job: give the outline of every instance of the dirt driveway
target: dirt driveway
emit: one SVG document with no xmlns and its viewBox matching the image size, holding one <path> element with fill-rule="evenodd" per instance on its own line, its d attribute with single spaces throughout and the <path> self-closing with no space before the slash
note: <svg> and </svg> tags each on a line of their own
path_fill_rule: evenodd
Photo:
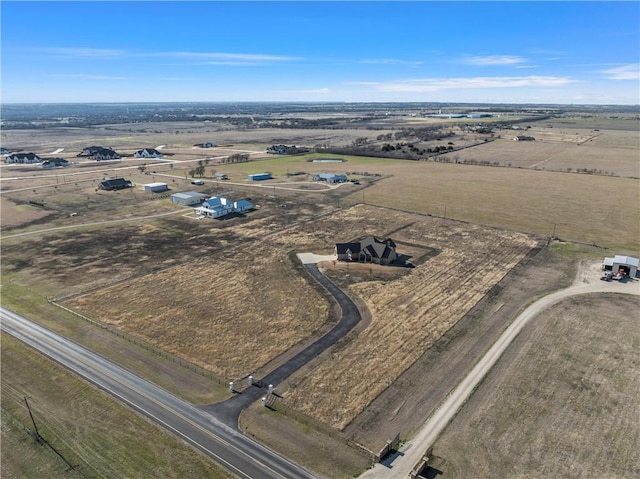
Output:
<svg viewBox="0 0 640 479">
<path fill-rule="evenodd" d="M 599 261 L 585 261 L 581 263 L 573 285 L 567 288 L 545 296 L 531 305 L 517 317 L 490 349 L 426 422 L 413 438 L 402 447 L 392 464 L 378 464 L 360 476 L 361 479 L 386 479 L 391 474 L 396 478 L 406 478 L 415 465 L 421 460 L 428 448 L 432 446 L 438 437 L 514 339 L 527 323 L 546 309 L 566 298 L 576 295 L 603 292 L 640 295 L 640 279 L 606 282 L 599 279 L 601 275 Z"/>
</svg>

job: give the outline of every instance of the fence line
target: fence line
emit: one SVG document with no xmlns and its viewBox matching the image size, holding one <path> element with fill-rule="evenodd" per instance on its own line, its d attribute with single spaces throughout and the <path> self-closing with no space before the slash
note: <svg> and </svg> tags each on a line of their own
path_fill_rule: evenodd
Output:
<svg viewBox="0 0 640 479">
<path fill-rule="evenodd" d="M 72 314 L 95 326 L 105 330 L 112 334 L 125 340 L 135 345 L 140 346 L 159 357 L 169 360 L 181 367 L 200 375 L 222 386 L 228 387 L 228 382 L 211 372 L 199 366 L 154 346 L 143 340 L 130 335 L 99 321 L 94 320 L 58 303 L 54 299 L 47 298 L 48 302 L 67 312 Z"/>
</svg>

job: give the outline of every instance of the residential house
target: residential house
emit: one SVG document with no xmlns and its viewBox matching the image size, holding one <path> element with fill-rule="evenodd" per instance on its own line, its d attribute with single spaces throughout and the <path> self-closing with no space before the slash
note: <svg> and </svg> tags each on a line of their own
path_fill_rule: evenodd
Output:
<svg viewBox="0 0 640 479">
<path fill-rule="evenodd" d="M 218 218 L 229 215 L 233 213 L 243 213 L 253 209 L 253 204 L 249 201 L 245 199 L 233 202 L 226 198 L 220 197 L 211 197 L 203 202 L 200 207 L 195 208 L 195 210 L 200 216 L 212 218 Z"/>
<path fill-rule="evenodd" d="M 26 164 L 41 163 L 43 160 L 37 155 L 33 153 L 14 153 L 6 157 L 5 162 L 11 164 Z"/>
<path fill-rule="evenodd" d="M 157 150 L 152 148 L 145 148 L 135 152 L 134 155 L 135 158 L 163 158 L 163 154 Z"/>
<path fill-rule="evenodd" d="M 308 150 L 302 149 L 296 147 L 295 145 L 289 146 L 282 144 L 277 145 L 273 145 L 265 150 L 267 153 L 276 154 L 293 154 L 305 152 Z"/>
<path fill-rule="evenodd" d="M 99 184 L 99 189 L 108 191 L 119 190 L 132 187 L 132 182 L 123 178 L 116 178 L 103 181 Z"/>
<path fill-rule="evenodd" d="M 106 148 L 101 146 L 92 146 L 83 149 L 81 153 L 76 156 L 81 157 L 89 157 L 97 161 L 113 160 L 122 158 L 114 151 L 110 148 Z"/>
<path fill-rule="evenodd" d="M 396 244 L 390 237 L 382 240 L 372 236 L 368 236 L 361 240 L 347 243 L 336 243 L 336 253 L 338 260 L 360 262 L 381 264 L 382 265 L 388 265 L 396 261 L 398 256 L 396 252 Z"/>
<path fill-rule="evenodd" d="M 69 165 L 69 161 L 63 158 L 51 158 L 43 161 L 42 166 L 42 168 L 46 168 L 65 167 Z"/>
</svg>

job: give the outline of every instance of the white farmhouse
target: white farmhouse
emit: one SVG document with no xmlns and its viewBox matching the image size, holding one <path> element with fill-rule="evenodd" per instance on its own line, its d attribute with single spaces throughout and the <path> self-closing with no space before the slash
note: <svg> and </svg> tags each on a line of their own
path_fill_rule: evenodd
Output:
<svg viewBox="0 0 640 479">
<path fill-rule="evenodd" d="M 251 202 L 247 200 L 241 200 L 234 202 L 222 197 L 211 197 L 203 202 L 203 204 L 199 207 L 195 208 L 196 213 L 203 217 L 218 218 L 234 213 L 243 213 L 254 208 Z"/>
</svg>

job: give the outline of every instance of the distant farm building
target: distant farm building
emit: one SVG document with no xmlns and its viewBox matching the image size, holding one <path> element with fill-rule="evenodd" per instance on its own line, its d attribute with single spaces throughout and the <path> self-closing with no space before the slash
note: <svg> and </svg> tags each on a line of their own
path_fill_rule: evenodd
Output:
<svg viewBox="0 0 640 479">
<path fill-rule="evenodd" d="M 621 255 L 616 255 L 613 257 L 608 257 L 604 259 L 602 266 L 602 270 L 606 272 L 610 272 L 614 275 L 628 275 L 631 279 L 636 277 L 640 259 Z"/>
<path fill-rule="evenodd" d="M 123 178 L 114 178 L 116 179 L 111 179 L 103 181 L 99 184 L 99 189 L 108 191 L 119 190 L 128 188 L 132 187 L 132 182 Z"/>
<path fill-rule="evenodd" d="M 0 147 L 0 155 L 8 155 L 12 153 L 13 152 L 9 149 L 5 147 Z"/>
<path fill-rule="evenodd" d="M 535 138 L 530 136 L 524 136 L 520 135 L 513 138 L 513 141 L 535 141 Z"/>
<path fill-rule="evenodd" d="M 202 148 L 208 148 L 217 147 L 219 143 L 215 142 L 202 142 L 204 143 L 199 143 L 194 145 L 194 146 Z"/>
<path fill-rule="evenodd" d="M 228 180 L 229 178 L 227 174 L 221 173 L 215 173 L 214 177 L 215 175 L 216 180 Z"/>
<path fill-rule="evenodd" d="M 143 187 L 145 191 L 154 192 L 154 193 L 167 191 L 169 189 L 167 184 L 166 183 L 158 182 L 153 182 L 155 183 L 151 183 L 143 185 Z"/>
<path fill-rule="evenodd" d="M 390 237 L 382 240 L 372 236 L 368 236 L 361 240 L 348 243 L 336 243 L 336 253 L 338 260 L 347 261 L 371 263 L 386 265 L 393 263 L 397 259 L 396 244 Z"/>
<path fill-rule="evenodd" d="M 251 174 L 248 175 L 248 179 L 252 181 L 258 181 L 267 180 L 272 178 L 271 174 L 267 172 L 263 173 Z"/>
<path fill-rule="evenodd" d="M 184 206 L 193 206 L 201 203 L 206 196 L 205 194 L 200 193 L 192 191 L 187 191 L 189 192 L 175 193 L 171 195 L 171 201 L 172 203 Z"/>
<path fill-rule="evenodd" d="M 201 216 L 211 218 L 220 218 L 235 213 L 240 214 L 249 211 L 253 208 L 253 204 L 249 201 L 245 199 L 234 202 L 226 198 L 220 197 L 211 197 L 203 202 L 203 204 L 194 210 Z"/>
<path fill-rule="evenodd" d="M 34 153 L 15 153 L 6 157 L 5 162 L 11 164 L 28 164 L 41 163 L 43 160 L 39 156 Z"/>
<path fill-rule="evenodd" d="M 152 148 L 145 148 L 135 152 L 134 155 L 135 158 L 163 158 L 163 154 L 157 150 Z"/>
<path fill-rule="evenodd" d="M 348 181 L 347 176 L 343 174 L 327 173 L 321 173 L 319 174 L 313 175 L 312 179 L 315 181 L 325 181 L 329 183 L 343 183 Z"/>
<path fill-rule="evenodd" d="M 52 159 L 47 159 L 43 161 L 42 165 L 42 168 L 46 168 L 65 167 L 69 165 L 69 161 L 63 158 L 50 158 Z"/>
</svg>

